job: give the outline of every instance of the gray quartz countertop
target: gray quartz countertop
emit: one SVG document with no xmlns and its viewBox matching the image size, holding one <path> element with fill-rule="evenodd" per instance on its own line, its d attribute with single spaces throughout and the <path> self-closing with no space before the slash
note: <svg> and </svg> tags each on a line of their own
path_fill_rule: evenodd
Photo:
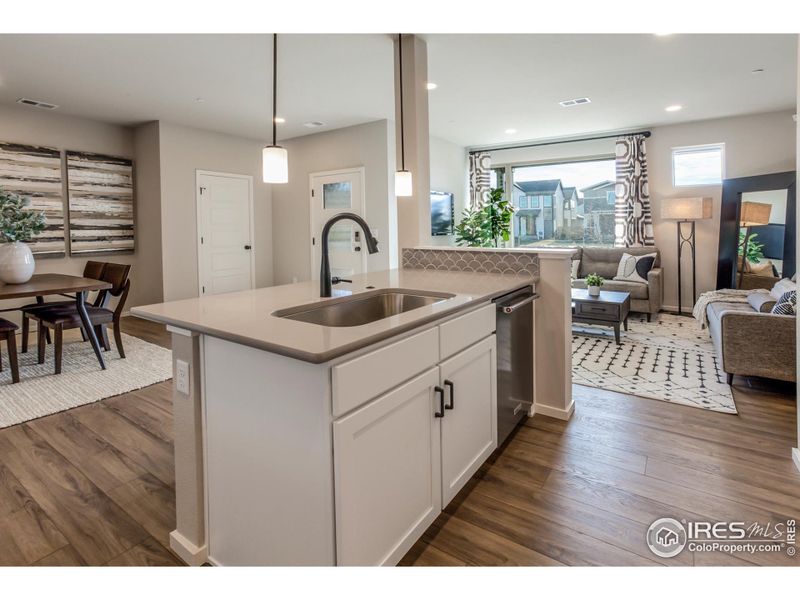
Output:
<svg viewBox="0 0 800 600">
<path fill-rule="evenodd" d="M 353 282 L 334 285 L 332 299 L 320 299 L 318 281 L 311 281 L 136 307 L 130 311 L 135 316 L 199 333 L 206 334 L 312 363 L 322 363 L 412 329 L 485 302 L 521 287 L 536 283 L 530 276 L 467 272 L 397 269 L 352 276 Z M 274 316 L 274 312 L 302 305 L 331 301 L 346 296 L 388 288 L 453 294 L 452 298 L 363 325 L 348 327 L 330 327 Z"/>
</svg>

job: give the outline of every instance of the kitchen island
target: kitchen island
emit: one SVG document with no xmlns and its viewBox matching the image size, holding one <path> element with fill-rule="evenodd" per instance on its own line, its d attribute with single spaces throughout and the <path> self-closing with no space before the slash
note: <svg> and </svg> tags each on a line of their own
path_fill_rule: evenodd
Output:
<svg viewBox="0 0 800 600">
<path fill-rule="evenodd" d="M 167 324 L 173 336 L 177 526 L 170 545 L 187 563 L 282 565 L 396 564 L 497 446 L 495 311 L 492 299 L 536 282 L 530 275 L 400 269 L 354 276 L 352 283 L 336 285 L 333 298 L 321 300 L 316 281 L 134 308 L 133 315 Z M 390 316 L 354 326 L 328 326 L 314 321 L 319 309 L 378 295 L 428 298 Z"/>
</svg>

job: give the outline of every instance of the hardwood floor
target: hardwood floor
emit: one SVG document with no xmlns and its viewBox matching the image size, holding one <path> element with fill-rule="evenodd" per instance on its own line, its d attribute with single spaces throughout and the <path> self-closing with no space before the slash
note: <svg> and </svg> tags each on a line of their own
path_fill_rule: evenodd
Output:
<svg viewBox="0 0 800 600">
<path fill-rule="evenodd" d="M 766 522 L 800 517 L 800 475 L 791 461 L 790 450 L 797 443 L 794 387 L 736 378 L 734 393 L 739 415 L 729 415 L 575 386 L 576 413 L 569 423 L 538 415 L 521 425 L 505 446 L 499 449 L 404 558 L 402 565 L 704 565 L 799 564 L 784 554 L 731 555 L 682 553 L 673 559 L 660 559 L 651 553 L 644 542 L 648 525 L 658 517 Z M 171 434 L 171 381 L 0 431 L 0 565 L 176 565 L 180 562 L 168 549 L 168 535 L 174 526 L 175 513 Z M 169 337 L 161 326 L 127 317 L 122 328 L 130 334 L 168 347 Z"/>
</svg>

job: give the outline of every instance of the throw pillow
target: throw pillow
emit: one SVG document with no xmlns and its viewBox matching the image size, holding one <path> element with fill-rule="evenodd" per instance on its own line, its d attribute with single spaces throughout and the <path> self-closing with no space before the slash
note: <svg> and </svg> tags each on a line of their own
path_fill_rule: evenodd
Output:
<svg viewBox="0 0 800 600">
<path fill-rule="evenodd" d="M 784 278 L 777 282 L 770 291 L 770 295 L 777 300 L 785 293 L 796 289 L 796 284 L 789 279 Z"/>
<path fill-rule="evenodd" d="M 578 279 L 578 272 L 580 264 L 580 260 L 572 260 L 571 263 L 571 279 Z"/>
<path fill-rule="evenodd" d="M 657 254 L 655 253 L 638 256 L 635 256 L 627 253 L 623 253 L 618 266 L 617 275 L 612 279 L 620 281 L 628 281 L 648 284 L 647 276 L 649 272 L 653 267 Z"/>
<path fill-rule="evenodd" d="M 796 289 L 783 294 L 772 309 L 772 314 L 789 315 L 796 315 Z"/>
<path fill-rule="evenodd" d="M 754 310 L 758 312 L 767 313 L 771 312 L 777 301 L 770 295 L 762 292 L 753 292 L 747 295 L 747 300 Z"/>
</svg>

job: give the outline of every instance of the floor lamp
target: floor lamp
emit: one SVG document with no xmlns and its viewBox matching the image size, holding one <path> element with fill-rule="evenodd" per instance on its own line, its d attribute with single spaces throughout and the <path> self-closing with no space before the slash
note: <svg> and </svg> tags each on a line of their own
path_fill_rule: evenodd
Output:
<svg viewBox="0 0 800 600">
<path fill-rule="evenodd" d="M 741 203 L 739 223 L 741 227 L 745 227 L 745 237 L 742 246 L 742 259 L 741 263 L 737 260 L 737 265 L 739 273 L 737 287 L 741 287 L 743 276 L 747 266 L 747 252 L 751 236 L 751 226 L 765 225 L 769 224 L 772 207 L 772 204 L 758 202 L 744 201 Z"/>
<path fill-rule="evenodd" d="M 677 221 L 677 277 L 678 315 L 682 315 L 682 258 L 684 246 L 688 246 L 691 252 L 692 274 L 692 307 L 696 300 L 696 262 L 695 243 L 696 221 L 702 219 L 709 219 L 712 215 L 712 198 L 695 197 L 691 198 L 666 199 L 662 202 L 661 219 Z M 684 228 L 684 223 L 689 223 L 688 232 Z"/>
</svg>

